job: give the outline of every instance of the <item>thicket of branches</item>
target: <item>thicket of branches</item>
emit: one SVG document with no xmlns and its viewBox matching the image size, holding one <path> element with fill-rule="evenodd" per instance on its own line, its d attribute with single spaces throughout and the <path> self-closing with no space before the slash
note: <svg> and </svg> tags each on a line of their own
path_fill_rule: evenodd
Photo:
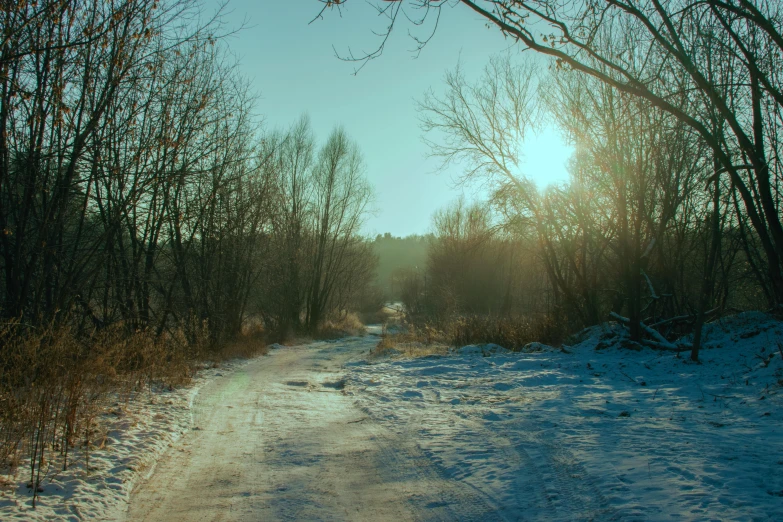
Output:
<svg viewBox="0 0 783 522">
<path fill-rule="evenodd" d="M 75 416 L 111 382 L 137 382 L 161 374 L 152 368 L 185 368 L 178 363 L 234 340 L 250 323 L 283 334 L 288 328 L 314 330 L 322 321 L 353 306 L 371 274 L 375 259 L 357 236 L 371 196 L 359 150 L 342 129 L 337 129 L 319 149 L 305 118 L 287 132 L 262 132 L 248 85 L 237 73 L 224 45 L 220 12 L 208 17 L 199 0 L 19 0 L 4 3 L 0 16 L 0 316 L 0 461 L 23 445 L 32 449 L 32 469 L 39 474 L 42 455 L 56 447 L 66 452 L 79 433 L 89 440 L 89 424 L 79 424 Z"/>
<path fill-rule="evenodd" d="M 390 232 L 383 235 L 378 234 L 372 244 L 373 249 L 378 257 L 377 280 L 377 291 L 391 302 L 400 300 L 404 284 L 411 274 L 425 268 L 426 264 L 429 240 L 428 236 L 412 235 L 405 237 L 394 237 Z"/>
<path fill-rule="evenodd" d="M 468 177 L 480 176 L 498 183 L 495 198 L 509 231 L 534 237 L 557 308 L 583 325 L 605 319 L 610 312 L 627 325 L 632 341 L 672 350 L 666 330 L 681 320 L 690 320 L 695 333 L 691 357 L 697 360 L 702 323 L 712 310 L 761 305 L 779 312 L 783 299 L 783 225 L 781 221 L 781 132 L 783 120 L 783 13 L 780 2 L 740 0 L 567 1 L 555 0 L 461 0 L 457 3 L 406 1 L 391 2 L 380 10 L 390 18 L 389 34 L 403 15 L 421 24 L 428 18 L 447 24 L 444 9 L 468 8 L 521 47 L 551 57 L 549 75 L 531 81 L 531 71 L 496 59 L 480 82 L 470 84 L 458 70 L 448 76 L 446 96 L 428 95 L 423 101 L 425 131 L 439 131 L 432 152 L 447 162 L 457 159 L 468 164 Z M 532 87 L 545 85 L 547 111 L 576 143 L 577 151 L 569 185 L 538 194 L 519 169 L 518 145 L 534 121 Z M 377 51 L 357 59 L 371 60 L 382 52 L 385 37 Z M 423 47 L 432 34 L 418 40 Z"/>
<path fill-rule="evenodd" d="M 0 201 L 0 306 L 3 316 L 32 324 L 71 322 L 80 332 L 122 322 L 133 330 L 150 328 L 159 335 L 175 326 L 194 333 L 207 320 L 216 342 L 237 334 L 248 315 L 261 312 L 266 318 L 284 315 L 268 297 L 250 300 L 261 292 L 260 279 L 273 283 L 279 247 L 287 251 L 286 270 L 301 271 L 288 277 L 301 296 L 285 302 L 290 320 L 298 325 L 301 312 L 311 328 L 329 312 L 346 306 L 362 279 L 352 271 L 368 271 L 357 236 L 370 196 L 358 148 L 339 128 L 318 151 L 305 118 L 289 131 L 261 136 L 247 85 L 235 72 L 218 37 L 219 19 L 204 20 L 200 5 L 193 0 L 103 2 L 18 2 L 2 12 L 4 29 L 0 60 Z"/>
<path fill-rule="evenodd" d="M 263 291 L 258 294 L 256 305 L 267 326 L 282 331 L 304 329 L 314 331 L 327 316 L 361 308 L 374 278 L 377 259 L 369 243 L 359 236 L 359 229 L 372 201 L 371 189 L 364 176 L 364 165 L 357 146 L 340 127 L 336 129 L 318 151 L 307 118 L 302 118 L 287 132 L 278 132 L 266 135 L 262 143 L 264 172 L 275 180 L 274 210 L 268 239 L 272 250 L 260 282 Z"/>
</svg>

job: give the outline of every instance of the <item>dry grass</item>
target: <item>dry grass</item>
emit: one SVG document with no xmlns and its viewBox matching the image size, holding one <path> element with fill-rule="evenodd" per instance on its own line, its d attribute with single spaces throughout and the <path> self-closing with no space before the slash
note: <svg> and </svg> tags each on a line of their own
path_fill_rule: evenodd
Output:
<svg viewBox="0 0 783 522">
<path fill-rule="evenodd" d="M 316 339 L 336 339 L 348 336 L 358 336 L 366 334 L 366 330 L 364 325 L 356 313 L 350 312 L 346 312 L 325 321 L 316 333 Z"/>
<path fill-rule="evenodd" d="M 250 358 L 268 354 L 268 349 L 269 339 L 268 334 L 261 325 L 255 324 L 246 326 L 238 337 L 221 345 L 219 350 L 215 352 L 211 358 L 217 360 L 225 360 L 237 358 Z"/>
<path fill-rule="evenodd" d="M 370 353 L 370 357 L 382 357 L 400 354 L 409 357 L 421 357 L 431 355 L 445 355 L 449 349 L 444 333 L 429 325 L 425 325 L 418 328 L 410 324 L 406 330 L 393 333 L 384 332 L 381 339 L 377 345 Z"/>
<path fill-rule="evenodd" d="M 540 316 L 531 319 L 526 317 L 514 318 L 502 318 L 490 316 L 469 316 L 456 319 L 443 326 L 450 345 L 458 347 L 473 344 L 494 343 L 516 352 L 530 342 L 541 342 L 547 344 L 556 345 L 562 342 L 567 333 L 564 323 L 550 316 Z"/>
<path fill-rule="evenodd" d="M 411 357 L 420 357 L 430 355 L 445 355 L 450 347 L 458 347 L 474 344 L 494 343 L 513 351 L 519 351 L 527 344 L 535 341 L 555 345 L 561 343 L 567 331 L 558 321 L 549 316 L 543 316 L 533 320 L 526 318 L 501 318 L 489 316 L 468 316 L 454 319 L 435 326 L 428 323 L 418 326 L 409 324 L 403 332 L 384 334 L 376 347 L 369 353 L 373 357 L 381 357 L 400 354 Z"/>
<path fill-rule="evenodd" d="M 9 321 L 0 328 L 0 473 L 26 472 L 34 498 L 47 474 L 67 469 L 76 451 L 89 469 L 90 451 L 101 447 L 106 436 L 97 420 L 119 400 L 126 403 L 153 386 L 171 387 L 187 384 L 203 359 L 220 360 L 237 357 L 249 357 L 265 353 L 266 341 L 262 331 L 247 331 L 234 341 L 215 349 L 205 325 L 187 338 L 182 331 L 160 336 L 148 331 L 131 332 L 123 324 L 84 336 L 77 337 L 66 327 L 35 328 Z M 18 469 L 25 462 L 25 470 Z"/>
</svg>

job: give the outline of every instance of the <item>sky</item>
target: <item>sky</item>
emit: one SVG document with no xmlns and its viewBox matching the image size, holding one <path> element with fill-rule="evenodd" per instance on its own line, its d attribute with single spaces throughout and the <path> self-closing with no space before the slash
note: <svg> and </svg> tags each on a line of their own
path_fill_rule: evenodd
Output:
<svg viewBox="0 0 783 522">
<path fill-rule="evenodd" d="M 509 51 L 510 43 L 495 30 L 488 29 L 479 17 L 460 5 L 444 9 L 435 36 L 418 55 L 409 32 L 424 38 L 430 28 L 413 26 L 406 20 L 393 32 L 382 55 L 354 74 L 360 63 L 341 61 L 335 53 L 345 56 L 351 51 L 356 55 L 376 49 L 381 39 L 375 33 L 384 32 L 389 22 L 378 15 L 372 4 L 387 4 L 373 0 L 349 0 L 339 9 L 327 9 L 322 19 L 314 20 L 323 5 L 316 0 L 229 0 L 223 18 L 227 31 L 244 27 L 226 39 L 231 53 L 237 58 L 240 72 L 248 78 L 259 98 L 257 109 L 267 128 L 288 128 L 301 114 L 308 113 L 319 144 L 324 142 L 331 130 L 340 124 L 358 144 L 365 159 L 367 176 L 375 191 L 374 213 L 367 219 L 362 233 L 372 236 L 387 232 L 397 236 L 430 232 L 432 214 L 463 194 L 468 200 L 486 197 L 479 187 L 456 186 L 461 169 L 458 165 L 445 172 L 438 171 L 439 160 L 427 157 L 428 149 L 423 142 L 415 102 L 430 88 L 437 94 L 444 92 L 443 76 L 459 62 L 469 78 L 477 77 L 492 55 Z M 522 170 L 541 187 L 567 179 L 565 164 L 574 149 L 563 142 L 557 129 L 547 128 L 524 142 Z M 207 8 L 216 9 L 219 0 L 208 0 Z"/>
</svg>

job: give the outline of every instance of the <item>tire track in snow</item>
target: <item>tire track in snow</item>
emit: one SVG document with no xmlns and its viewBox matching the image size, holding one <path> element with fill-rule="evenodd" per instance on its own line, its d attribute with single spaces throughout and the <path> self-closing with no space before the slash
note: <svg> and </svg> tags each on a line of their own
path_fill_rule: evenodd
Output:
<svg viewBox="0 0 783 522">
<path fill-rule="evenodd" d="M 373 408 L 361 400 L 357 401 L 364 413 L 382 423 L 391 421 L 390 429 L 394 430 L 398 439 L 414 442 L 413 449 L 408 449 L 408 458 L 430 463 L 423 474 L 428 481 L 437 480 L 441 485 L 437 488 L 440 498 L 433 500 L 426 496 L 411 500 L 421 508 L 426 506 L 431 520 L 526 520 L 534 509 L 536 519 L 545 514 L 554 515 L 554 511 L 546 501 L 546 493 L 537 467 L 533 466 L 528 455 L 520 452 L 509 439 L 492 431 L 477 421 L 456 415 L 448 409 L 443 409 L 433 400 L 424 408 L 399 410 L 395 416 L 380 408 Z M 399 458 L 399 450 L 391 458 Z M 466 464 L 469 460 L 476 465 Z"/>
<path fill-rule="evenodd" d="M 392 385 L 387 389 L 377 386 L 361 388 L 365 413 L 388 425 L 401 437 L 415 441 L 426 459 L 433 462 L 441 480 L 461 485 L 461 491 L 470 491 L 489 507 L 495 520 L 644 520 L 638 511 L 615 510 L 602 491 L 606 481 L 593 475 L 563 443 L 553 439 L 554 433 L 541 433 L 541 428 L 529 420 L 511 419 L 497 414 L 488 404 L 507 401 L 508 397 L 494 394 L 472 397 L 449 404 L 441 402 L 441 394 L 422 386 L 416 373 L 407 374 L 401 365 L 382 365 L 373 369 L 372 378 Z M 481 520 L 480 515 L 474 514 L 468 517 L 461 520 Z M 394 401 L 395 393 L 405 402 Z M 453 388 L 462 390 L 458 382 Z M 412 391 L 415 382 L 418 393 Z"/>
<path fill-rule="evenodd" d="M 194 402 L 194 421 L 198 428 L 186 436 L 162 459 L 154 474 L 132 496 L 127 520 L 394 520 L 453 521 L 504 520 L 488 497 L 469 485 L 445 478 L 413 439 L 373 420 L 369 410 L 358 410 L 342 388 L 343 363 L 367 350 L 372 341 L 351 341 L 330 344 L 318 343 L 302 348 L 282 348 L 243 367 L 243 371 L 212 382 Z"/>
<path fill-rule="evenodd" d="M 413 507 L 418 520 L 437 521 L 485 521 L 508 520 L 498 515 L 498 508 L 487 495 L 466 483 L 455 480 L 447 475 L 415 442 L 416 438 L 407 429 L 401 434 L 392 434 L 376 425 L 376 437 L 383 440 L 379 447 L 383 449 L 383 457 L 379 467 L 386 470 L 393 479 L 424 486 L 415 491 L 409 491 L 408 501 Z M 362 408 L 365 413 L 372 414 L 367 408 Z"/>
<path fill-rule="evenodd" d="M 536 476 L 541 483 L 546 493 L 546 499 L 553 509 L 555 519 L 572 521 L 583 520 L 621 520 L 622 518 L 610 504 L 601 491 L 598 480 L 588 472 L 579 460 L 561 443 L 545 438 L 525 427 L 519 426 L 517 433 L 521 435 L 518 446 L 519 452 L 527 456 L 529 464 L 537 470 Z"/>
<path fill-rule="evenodd" d="M 438 472 L 442 479 L 456 483 L 482 498 L 484 502 L 492 507 L 493 520 L 518 520 L 521 514 L 516 505 L 510 505 L 507 499 L 501 497 L 502 492 L 492 486 L 491 482 L 496 480 L 498 474 L 511 473 L 519 469 L 519 456 L 507 447 L 503 447 L 498 438 L 482 428 L 479 424 L 460 419 L 457 437 L 451 437 L 438 429 L 445 425 L 454 430 L 455 424 L 448 413 L 442 410 L 419 412 L 409 425 L 411 429 L 410 437 L 420 437 L 421 444 L 427 444 L 424 454 L 435 463 Z M 462 454 L 463 463 L 469 459 L 479 463 L 480 471 L 490 470 L 486 481 L 470 467 L 466 469 L 461 463 L 448 462 L 449 456 Z M 452 442 L 459 443 L 456 448 L 448 448 Z M 414 433 L 414 426 L 422 427 Z M 445 445 L 437 439 L 445 439 Z M 470 447 L 463 447 L 466 441 Z M 474 447 L 479 443 L 483 447 Z"/>
</svg>

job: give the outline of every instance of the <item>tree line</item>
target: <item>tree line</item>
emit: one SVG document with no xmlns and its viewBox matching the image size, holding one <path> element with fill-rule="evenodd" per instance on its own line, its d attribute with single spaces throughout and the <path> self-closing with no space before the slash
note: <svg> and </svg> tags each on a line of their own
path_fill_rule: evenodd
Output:
<svg viewBox="0 0 783 522">
<path fill-rule="evenodd" d="M 694 333 L 690 357 L 698 359 L 702 323 L 712 315 L 734 308 L 762 307 L 779 313 L 783 294 L 783 226 L 781 222 L 781 66 L 783 62 L 783 13 L 779 2 L 738 0 L 624 2 L 482 1 L 461 0 L 457 4 L 392 2 L 383 11 L 393 23 L 403 11 L 419 23 L 431 15 L 446 24 L 444 9 L 468 8 L 522 48 L 550 58 L 545 62 L 494 59 L 478 82 L 469 81 L 459 69 L 447 74 L 445 94 L 428 93 L 421 102 L 423 128 L 431 138 L 431 152 L 447 163 L 457 160 L 467 166 L 466 179 L 490 180 L 495 184 L 492 201 L 497 216 L 492 229 L 496 237 L 522 242 L 535 256 L 548 285 L 548 307 L 575 325 L 593 324 L 611 317 L 627 325 L 632 342 L 673 350 L 671 334 L 684 325 Z M 577 147 L 568 184 L 538 192 L 520 168 L 519 143 L 543 119 L 556 123 Z M 460 240 L 466 253 L 474 235 L 463 231 Z M 443 236 L 451 239 L 459 228 L 450 227 Z"/>
<path fill-rule="evenodd" d="M 88 470 L 91 450 L 102 437 L 104 413 L 158 383 L 169 387 L 189 380 L 199 359 L 258 354 L 270 339 L 299 331 L 311 332 L 356 305 L 376 260 L 358 234 L 372 196 L 357 144 L 339 126 L 322 142 L 317 142 L 306 116 L 284 131 L 264 130 L 256 114 L 256 101 L 248 84 L 237 72 L 225 43 L 220 11 L 208 16 L 199 0 L 7 0 L 0 11 L 0 397 L 0 463 L 14 475 L 19 464 L 27 468 L 33 508 L 46 475 L 81 461 Z"/>
<path fill-rule="evenodd" d="M 0 308 L 3 318 L 30 325 L 66 324 L 83 333 L 119 324 L 131 331 L 150 330 L 159 335 L 181 327 L 192 338 L 207 324 L 214 342 L 235 337 L 250 318 L 280 332 L 290 329 L 315 329 L 327 316 L 348 308 L 371 275 L 374 259 L 357 235 L 372 197 L 360 151 L 344 130 L 338 127 L 319 147 L 305 117 L 285 131 L 265 131 L 255 115 L 255 101 L 247 82 L 236 72 L 222 39 L 220 11 L 210 17 L 197 0 L 20 0 L 7 3 L 2 12 L 0 51 Z"/>
</svg>

